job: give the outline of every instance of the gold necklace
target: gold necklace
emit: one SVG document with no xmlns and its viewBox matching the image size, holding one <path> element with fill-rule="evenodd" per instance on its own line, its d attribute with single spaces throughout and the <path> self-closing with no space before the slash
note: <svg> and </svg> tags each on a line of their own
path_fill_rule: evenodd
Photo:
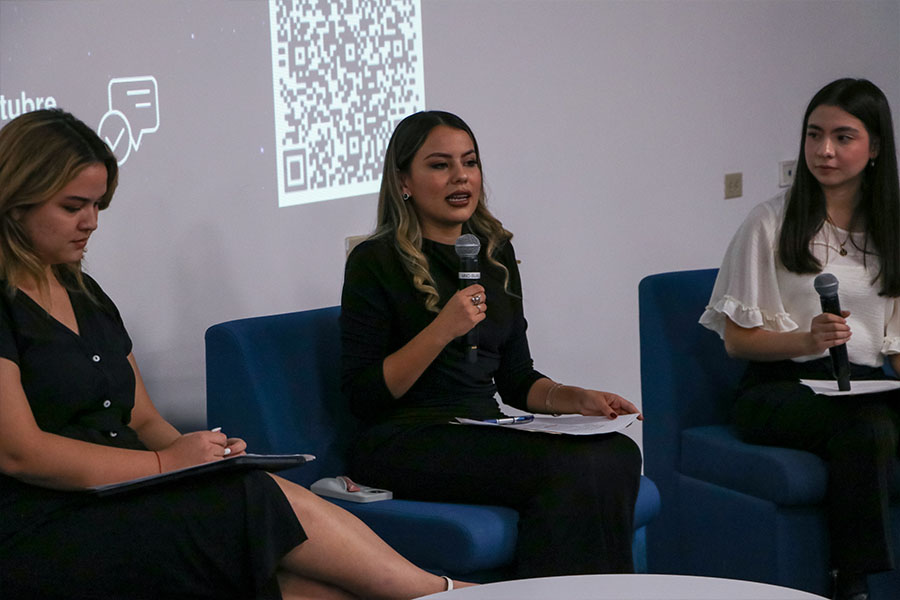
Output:
<svg viewBox="0 0 900 600">
<path fill-rule="evenodd" d="M 851 236 L 851 233 L 848 229 L 847 235 L 843 242 L 841 242 L 839 237 L 836 238 L 840 247 L 839 250 L 839 254 L 842 256 L 846 256 L 848 253 L 845 247 Z M 834 223 L 829 215 L 826 216 L 827 220 L 837 234 L 838 227 Z"/>
</svg>

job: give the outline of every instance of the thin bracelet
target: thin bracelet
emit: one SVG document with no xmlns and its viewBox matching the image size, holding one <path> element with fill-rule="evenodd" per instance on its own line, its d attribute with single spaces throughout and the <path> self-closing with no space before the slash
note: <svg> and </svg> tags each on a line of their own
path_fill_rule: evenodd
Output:
<svg viewBox="0 0 900 600">
<path fill-rule="evenodd" d="M 545 400 L 545 412 L 554 416 L 560 416 L 560 413 L 554 411 L 552 403 L 552 395 L 558 388 L 564 385 L 561 383 L 554 383 L 552 387 L 548 391 Z"/>
<path fill-rule="evenodd" d="M 159 473 L 162 474 L 162 469 L 160 456 L 158 452 L 157 451 L 153 451 L 156 456 L 159 470 Z"/>
</svg>

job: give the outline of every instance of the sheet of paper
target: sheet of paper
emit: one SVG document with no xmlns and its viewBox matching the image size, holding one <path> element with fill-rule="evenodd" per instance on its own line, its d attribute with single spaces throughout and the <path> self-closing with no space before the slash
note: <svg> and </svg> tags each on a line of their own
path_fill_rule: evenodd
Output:
<svg viewBox="0 0 900 600">
<path fill-rule="evenodd" d="M 875 393 L 900 389 L 900 381 L 892 380 L 853 380 L 850 382 L 851 386 L 851 390 L 847 391 L 838 391 L 838 384 L 836 380 L 817 380 L 801 379 L 800 382 L 810 388 L 818 394 L 833 396 L 856 395 Z"/>
<path fill-rule="evenodd" d="M 610 433 L 623 430 L 637 420 L 638 414 L 630 414 L 628 415 L 621 415 L 614 419 L 603 417 L 576 415 L 563 415 L 556 417 L 549 415 L 534 415 L 534 420 L 526 423 L 514 424 L 501 424 L 487 423 L 482 421 L 462 418 L 457 418 L 456 422 L 461 424 L 511 428 L 527 431 L 574 435 L 592 435 Z"/>
</svg>

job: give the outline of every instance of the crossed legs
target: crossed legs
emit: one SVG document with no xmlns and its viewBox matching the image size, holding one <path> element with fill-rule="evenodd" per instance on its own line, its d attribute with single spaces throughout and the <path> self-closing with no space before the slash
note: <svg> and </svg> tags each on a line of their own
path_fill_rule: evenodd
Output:
<svg viewBox="0 0 900 600">
<path fill-rule="evenodd" d="M 331 599 L 362 598 L 414 598 L 446 590 L 446 581 L 415 566 L 391 548 L 360 520 L 346 511 L 322 499 L 300 486 L 273 475 L 293 508 L 309 539 L 290 551 L 282 560 L 278 574 L 279 583 L 285 600 L 304 598 Z M 461 587 L 467 584 L 454 581 L 454 587 Z"/>
</svg>

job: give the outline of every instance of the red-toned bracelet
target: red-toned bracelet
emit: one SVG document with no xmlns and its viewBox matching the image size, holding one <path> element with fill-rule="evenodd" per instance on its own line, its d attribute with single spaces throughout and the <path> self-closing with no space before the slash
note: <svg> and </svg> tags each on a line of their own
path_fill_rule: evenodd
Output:
<svg viewBox="0 0 900 600">
<path fill-rule="evenodd" d="M 158 452 L 157 451 L 153 451 L 156 456 L 159 470 L 160 475 L 162 473 L 162 469 L 160 456 Z"/>
</svg>

